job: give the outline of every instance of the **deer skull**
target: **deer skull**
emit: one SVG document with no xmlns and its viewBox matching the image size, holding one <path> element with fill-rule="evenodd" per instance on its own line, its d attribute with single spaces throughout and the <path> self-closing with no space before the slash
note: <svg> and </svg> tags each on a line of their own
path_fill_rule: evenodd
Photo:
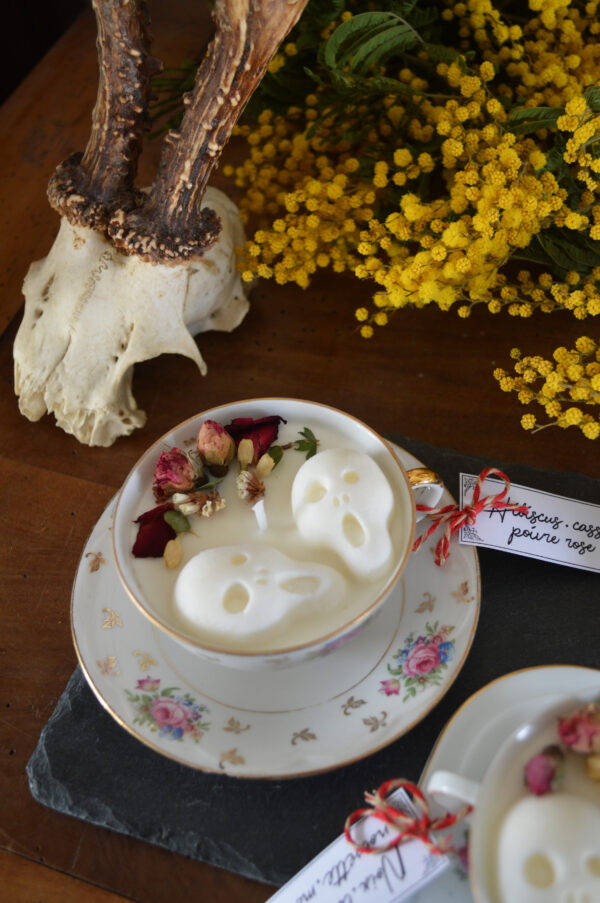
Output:
<svg viewBox="0 0 600 903">
<path fill-rule="evenodd" d="M 89 141 L 83 153 L 73 154 L 58 167 L 48 186 L 49 203 L 61 214 L 62 224 L 53 248 L 45 259 L 32 265 L 24 283 L 25 315 L 14 345 L 15 385 L 21 412 L 33 421 L 52 411 L 59 425 L 85 444 L 109 445 L 146 421 L 131 392 L 133 364 L 170 351 L 193 359 L 203 374 L 207 369 L 191 335 L 207 329 L 231 330 L 240 322 L 249 306 L 235 270 L 235 248 L 245 241 L 238 209 L 222 194 L 205 186 L 242 110 L 283 38 L 298 18 L 307 0 L 215 0 L 214 16 L 216 28 L 211 47 L 199 69 L 193 92 L 184 99 L 187 109 L 179 129 L 166 135 L 156 178 L 148 192 L 139 191 L 134 182 L 143 133 L 147 129 L 151 79 L 161 65 L 150 53 L 149 19 L 145 0 L 92 0 L 97 19 L 100 81 Z"/>
<path fill-rule="evenodd" d="M 167 353 L 179 353 L 195 361 L 203 375 L 207 368 L 192 336 L 210 329 L 231 330 L 241 322 L 249 306 L 235 264 L 235 248 L 245 240 L 237 207 L 219 191 L 209 188 L 204 197 L 220 217 L 222 228 L 217 242 L 198 261 L 172 266 L 153 264 L 122 253 L 100 232 L 70 223 L 63 216 L 59 233 L 47 258 L 32 264 L 24 282 L 25 312 L 14 346 L 15 385 L 21 412 L 35 422 L 47 412 L 55 414 L 57 424 L 84 444 L 106 446 L 145 423 L 145 413 L 138 408 L 131 389 L 134 364 Z"/>
</svg>

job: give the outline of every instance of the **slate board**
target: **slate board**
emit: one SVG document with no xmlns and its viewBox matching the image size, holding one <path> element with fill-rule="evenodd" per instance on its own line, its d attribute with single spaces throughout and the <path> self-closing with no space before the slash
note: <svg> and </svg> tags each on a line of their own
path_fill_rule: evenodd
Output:
<svg viewBox="0 0 600 903">
<path fill-rule="evenodd" d="M 477 633 L 468 659 L 453 685 L 437 707 L 413 730 L 384 749 L 362 761 L 323 775 L 281 781 L 251 780 L 200 772 L 160 756 L 127 733 L 99 705 L 79 668 L 74 672 L 26 767 L 31 791 L 36 800 L 54 809 L 251 878 L 277 885 L 284 883 L 341 832 L 346 815 L 363 804 L 363 794 L 388 778 L 402 777 L 417 781 L 437 736 L 458 707 L 475 691 L 503 674 L 538 665 L 560 664 L 599 667 L 600 575 L 496 551 L 480 550 L 482 608 Z M 484 459 L 430 446 L 398 435 L 389 437 L 439 472 L 453 495 L 458 498 L 459 472 L 478 473 L 485 466 L 499 466 L 516 483 L 600 504 L 600 481 L 573 473 L 558 473 Z"/>
</svg>

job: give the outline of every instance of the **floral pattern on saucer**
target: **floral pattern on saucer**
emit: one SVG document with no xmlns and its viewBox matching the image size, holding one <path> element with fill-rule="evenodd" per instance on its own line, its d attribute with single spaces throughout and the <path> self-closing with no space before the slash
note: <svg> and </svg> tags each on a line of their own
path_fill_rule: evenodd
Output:
<svg viewBox="0 0 600 903">
<path fill-rule="evenodd" d="M 414 631 L 407 637 L 403 647 L 393 657 L 397 663 L 397 667 L 387 666 L 389 672 L 394 678 L 381 681 L 381 690 L 386 696 L 399 695 L 402 686 L 405 692 L 402 702 L 405 702 L 431 685 L 440 686 L 443 680 L 443 673 L 455 655 L 455 640 L 449 638 L 455 627 L 448 625 L 439 626 L 437 621 L 433 625 L 427 622 L 424 633 L 415 637 Z"/>
<path fill-rule="evenodd" d="M 167 736 L 172 740 L 190 739 L 198 743 L 210 727 L 209 723 L 203 720 L 209 710 L 206 705 L 197 703 L 189 693 L 177 694 L 179 687 L 169 687 L 159 691 L 161 680 L 148 675 L 144 679 L 138 680 L 136 689 L 141 692 L 134 693 L 127 689 L 125 691 L 135 713 L 133 724 L 147 725 L 151 731 L 158 732 L 160 736 Z"/>
<path fill-rule="evenodd" d="M 113 500 L 98 521 L 82 553 L 72 595 L 72 628 L 78 660 L 95 695 L 117 722 L 140 742 L 186 766 L 248 778 L 297 777 L 321 772 L 364 758 L 416 726 L 446 693 L 464 663 L 474 637 L 480 606 L 480 584 L 476 549 L 454 543 L 450 557 L 443 569 L 434 565 L 434 536 L 411 558 L 388 603 L 358 636 L 329 654 L 294 666 L 268 672 L 236 670 L 199 658 L 153 627 L 130 600 L 118 577 L 111 550 Z M 397 450 L 404 467 L 418 466 L 420 462 L 401 450 Z M 444 504 L 452 500 L 446 491 Z"/>
</svg>

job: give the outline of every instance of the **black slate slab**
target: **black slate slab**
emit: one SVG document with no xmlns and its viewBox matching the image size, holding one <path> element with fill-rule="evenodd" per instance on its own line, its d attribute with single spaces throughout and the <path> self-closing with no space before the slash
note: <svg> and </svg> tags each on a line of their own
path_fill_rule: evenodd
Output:
<svg viewBox="0 0 600 903">
<path fill-rule="evenodd" d="M 407 735 L 363 761 L 323 775 L 285 781 L 247 780 L 198 772 L 158 755 L 123 730 L 97 702 L 79 669 L 74 672 L 27 766 L 31 793 L 41 803 L 62 812 L 250 877 L 277 885 L 283 883 L 341 832 L 346 815 L 363 803 L 363 792 L 394 776 L 417 780 L 438 734 L 463 701 L 491 680 L 516 670 L 538 665 L 561 664 L 600 667 L 600 575 L 489 550 L 481 550 L 482 608 L 477 634 L 465 666 L 439 706 Z M 468 456 L 394 435 L 394 440 L 439 472 L 456 498 L 459 472 L 479 473 L 484 466 L 500 466 L 513 482 L 600 504 L 600 481 L 574 473 L 558 473 Z"/>
</svg>

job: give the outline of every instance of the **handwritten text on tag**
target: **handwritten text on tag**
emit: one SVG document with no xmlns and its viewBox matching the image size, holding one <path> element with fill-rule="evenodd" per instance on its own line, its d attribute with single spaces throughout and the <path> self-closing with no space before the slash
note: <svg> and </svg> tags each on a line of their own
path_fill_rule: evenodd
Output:
<svg viewBox="0 0 600 903">
<path fill-rule="evenodd" d="M 528 506 L 528 513 L 491 508 L 482 512 L 474 525 L 466 525 L 460 529 L 460 543 L 498 549 L 517 554 L 593 571 L 600 572 L 600 505 L 575 500 L 512 483 L 509 496 L 506 501 Z M 470 503 L 477 479 L 475 475 L 461 474 L 461 508 Z M 482 495 L 491 495 L 497 492 L 498 481 L 489 477 L 483 484 Z"/>
<path fill-rule="evenodd" d="M 444 872 L 449 864 L 448 856 L 432 854 L 419 839 L 411 840 L 384 853 L 362 853 L 353 849 L 342 834 L 320 853 L 274 895 L 267 903 L 355 903 L 399 903 L 408 899 L 419 889 Z M 394 830 L 369 815 L 355 826 L 361 830 L 358 840 L 376 847 L 394 836 Z M 410 799 L 401 789 L 388 797 L 396 805 L 414 812 Z"/>
</svg>

